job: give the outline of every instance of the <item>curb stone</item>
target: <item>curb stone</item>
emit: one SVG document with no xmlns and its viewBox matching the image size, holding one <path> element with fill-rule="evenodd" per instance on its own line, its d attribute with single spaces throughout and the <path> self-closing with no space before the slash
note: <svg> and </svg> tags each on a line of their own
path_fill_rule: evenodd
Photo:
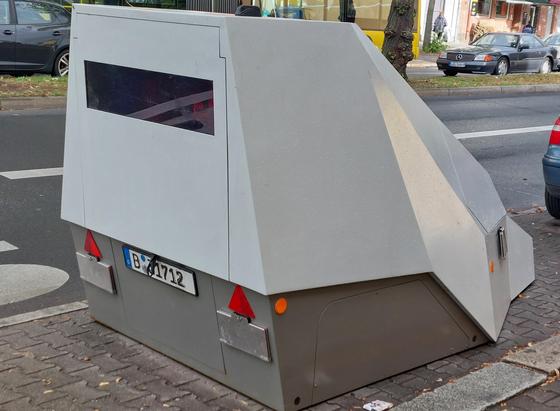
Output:
<svg viewBox="0 0 560 411">
<path fill-rule="evenodd" d="M 499 86 L 471 87 L 449 88 L 419 89 L 415 90 L 420 97 L 443 96 L 490 96 L 498 94 L 502 94 L 502 95 L 522 93 L 522 94 L 531 93 L 543 93 L 547 92 L 551 93 L 560 92 L 560 84 L 540 84 L 536 85 Z"/>
<path fill-rule="evenodd" d="M 50 307 L 35 311 L 16 315 L 0 319 L 0 329 L 4 327 L 20 324 L 44 318 L 58 315 L 80 310 L 87 309 L 89 304 L 84 300 L 57 306 Z"/>
<path fill-rule="evenodd" d="M 452 383 L 448 383 L 432 391 L 419 396 L 394 408 L 395 411 L 421 411 L 425 410 L 438 411 L 456 410 L 467 411 L 479 411 L 500 403 L 520 393 L 545 381 L 547 374 L 503 362 L 497 362 L 463 377 Z"/>
<path fill-rule="evenodd" d="M 532 345 L 522 350 L 510 353 L 504 359 L 506 362 L 530 368 L 552 375 L 556 373 L 560 368 L 560 336 L 554 336 Z"/>
<path fill-rule="evenodd" d="M 20 97 L 4 98 L 0 99 L 0 111 L 20 110 L 39 109 L 47 109 L 66 108 L 66 96 L 57 96 L 55 97 Z"/>
</svg>

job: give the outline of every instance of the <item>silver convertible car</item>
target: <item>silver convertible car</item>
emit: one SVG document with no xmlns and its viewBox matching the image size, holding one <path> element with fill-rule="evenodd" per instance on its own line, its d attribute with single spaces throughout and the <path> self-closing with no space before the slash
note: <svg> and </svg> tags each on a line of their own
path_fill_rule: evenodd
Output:
<svg viewBox="0 0 560 411">
<path fill-rule="evenodd" d="M 482 73 L 504 75 L 513 72 L 531 72 L 548 73 L 558 66 L 557 51 L 554 47 L 546 45 L 533 34 L 517 33 L 487 33 L 466 47 L 462 48 L 450 49 L 440 55 L 437 61 L 438 69 L 443 71 L 446 76 L 454 76 L 458 73 Z"/>
</svg>

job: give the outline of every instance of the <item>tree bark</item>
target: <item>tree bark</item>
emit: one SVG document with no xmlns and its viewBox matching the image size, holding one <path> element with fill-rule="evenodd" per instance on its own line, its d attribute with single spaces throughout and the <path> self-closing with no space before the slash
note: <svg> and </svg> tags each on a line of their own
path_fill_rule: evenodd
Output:
<svg viewBox="0 0 560 411">
<path fill-rule="evenodd" d="M 393 0 L 392 2 L 387 25 L 384 31 L 385 35 L 382 51 L 383 54 L 401 75 L 403 78 L 407 79 L 406 68 L 407 63 L 413 59 L 412 47 L 414 22 L 416 14 L 416 0 Z"/>
<path fill-rule="evenodd" d="M 432 34 L 433 18 L 433 13 L 435 5 L 435 0 L 429 0 L 424 30 L 423 43 L 423 50 L 426 51 L 431 43 Z"/>
</svg>

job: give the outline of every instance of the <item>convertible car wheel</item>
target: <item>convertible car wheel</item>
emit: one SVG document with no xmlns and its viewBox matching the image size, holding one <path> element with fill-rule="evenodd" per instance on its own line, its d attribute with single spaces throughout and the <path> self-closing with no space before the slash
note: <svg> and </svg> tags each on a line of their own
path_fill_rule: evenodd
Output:
<svg viewBox="0 0 560 411">
<path fill-rule="evenodd" d="M 502 76 L 507 74 L 509 70 L 509 62 L 507 58 L 503 57 L 499 59 L 495 69 L 494 74 Z"/>
<path fill-rule="evenodd" d="M 541 74 L 547 74 L 551 72 L 552 70 L 552 66 L 551 61 L 549 58 L 545 58 L 541 66 L 540 71 Z"/>
</svg>

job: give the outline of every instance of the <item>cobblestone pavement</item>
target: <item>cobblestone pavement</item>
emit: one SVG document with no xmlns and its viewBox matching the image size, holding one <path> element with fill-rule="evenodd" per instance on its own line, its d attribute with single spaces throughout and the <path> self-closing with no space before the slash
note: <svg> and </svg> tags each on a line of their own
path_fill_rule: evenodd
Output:
<svg viewBox="0 0 560 411">
<path fill-rule="evenodd" d="M 114 411 L 131 409 L 194 410 L 264 410 L 263 406 L 93 321 L 86 309 L 0 329 L 0 410 L 72 410 L 97 409 Z M 545 213 L 519 216 L 515 220 L 534 237 L 537 280 L 522 296 L 513 302 L 498 342 L 478 347 L 357 390 L 314 407 L 315 411 L 335 411 L 361 408 L 365 402 L 377 399 L 398 404 L 477 369 L 485 363 L 496 361 L 510 350 L 547 337 L 560 331 L 560 225 Z M 495 408 L 527 410 L 560 409 L 560 381 L 553 382 L 531 390 Z"/>
</svg>

